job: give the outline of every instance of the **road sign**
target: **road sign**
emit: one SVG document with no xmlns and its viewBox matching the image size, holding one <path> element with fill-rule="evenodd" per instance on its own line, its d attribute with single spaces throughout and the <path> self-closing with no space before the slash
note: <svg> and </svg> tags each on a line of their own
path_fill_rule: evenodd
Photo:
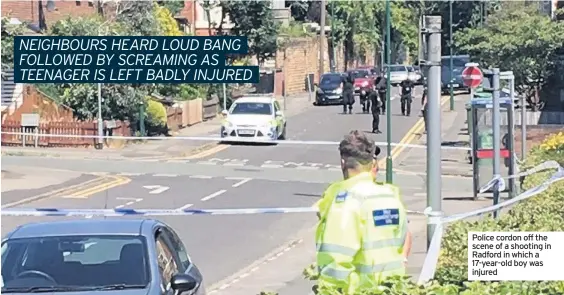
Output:
<svg viewBox="0 0 564 295">
<path fill-rule="evenodd" d="M 463 70 L 462 74 L 462 78 L 465 85 L 466 86 L 471 88 L 475 88 L 479 86 L 482 82 L 483 78 L 483 74 L 481 70 L 475 65 L 467 65 L 467 67 Z"/>
</svg>

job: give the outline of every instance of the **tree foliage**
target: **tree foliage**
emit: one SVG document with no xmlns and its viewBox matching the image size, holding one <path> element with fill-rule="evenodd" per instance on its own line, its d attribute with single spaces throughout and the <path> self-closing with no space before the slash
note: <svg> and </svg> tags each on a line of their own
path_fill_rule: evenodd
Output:
<svg viewBox="0 0 564 295">
<path fill-rule="evenodd" d="M 16 25 L 10 24 L 10 20 L 9 16 L 1 17 L 1 28 L 2 32 L 1 41 L 1 58 L 2 70 L 12 69 L 14 65 L 14 37 L 17 36 L 22 35 L 24 30 L 24 25 Z"/>
<path fill-rule="evenodd" d="M 249 41 L 249 54 L 256 56 L 259 62 L 274 56 L 277 50 L 277 37 L 279 29 L 279 25 L 274 18 L 270 1 L 249 0 L 247 1 L 221 1 L 221 6 L 225 14 L 229 15 L 229 18 L 234 25 L 230 32 L 233 35 L 247 36 Z"/>
<path fill-rule="evenodd" d="M 498 67 L 502 70 L 512 70 L 515 76 L 515 81 L 517 90 L 528 94 L 536 86 L 541 87 L 554 70 L 555 55 L 564 43 L 564 23 L 551 21 L 551 19 L 541 14 L 535 6 L 531 6 L 520 3 L 514 3 L 504 6 L 503 10 L 494 13 L 489 16 L 483 27 L 469 28 L 462 30 L 455 35 L 456 46 L 468 53 L 485 68 Z"/>
<path fill-rule="evenodd" d="M 179 29 L 178 25 L 171 12 L 164 6 L 155 6 L 154 10 L 155 12 L 155 16 L 159 29 L 163 36 L 182 36 L 183 32 Z M 170 2 L 175 2 L 174 0 Z"/>
<path fill-rule="evenodd" d="M 169 10 L 172 15 L 172 16 L 176 16 L 178 14 L 184 9 L 185 5 L 185 1 L 183 0 L 166 0 L 164 1 L 157 1 L 157 3 L 167 9 Z"/>
</svg>

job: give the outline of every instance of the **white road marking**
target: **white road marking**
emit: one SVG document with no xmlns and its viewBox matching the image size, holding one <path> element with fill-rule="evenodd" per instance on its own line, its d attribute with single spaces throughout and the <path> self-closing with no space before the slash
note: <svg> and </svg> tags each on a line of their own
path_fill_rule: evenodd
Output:
<svg viewBox="0 0 564 295">
<path fill-rule="evenodd" d="M 190 161 L 186 159 L 187 160 L 169 160 L 165 162 L 169 163 L 189 163 Z"/>
<path fill-rule="evenodd" d="M 264 164 L 259 167 L 264 168 L 281 168 L 285 167 L 283 165 L 273 164 Z"/>
<path fill-rule="evenodd" d="M 121 172 L 123 173 L 119 173 L 118 175 L 125 176 L 139 176 L 144 174 L 142 173 L 135 173 L 125 172 Z"/>
<path fill-rule="evenodd" d="M 136 198 L 120 197 L 115 198 L 118 200 L 126 200 L 138 202 L 144 199 L 140 198 Z"/>
<path fill-rule="evenodd" d="M 238 187 L 252 180 L 252 178 L 242 178 L 230 177 L 225 179 L 234 180 L 241 180 L 231 186 L 235 188 Z"/>
<path fill-rule="evenodd" d="M 193 176 L 189 176 L 189 178 L 198 179 L 211 179 L 212 177 L 213 176 L 199 175 L 191 175 Z"/>
<path fill-rule="evenodd" d="M 306 170 L 318 170 L 319 168 L 319 167 L 303 166 L 300 166 L 296 167 L 297 169 Z"/>
<path fill-rule="evenodd" d="M 151 194 L 159 194 L 163 192 L 168 190 L 170 188 L 166 186 L 156 185 L 150 185 L 146 186 L 142 186 L 146 189 L 152 190 L 148 193 Z"/>
<path fill-rule="evenodd" d="M 183 206 L 176 209 L 177 210 L 182 210 L 187 209 L 193 206 L 193 204 L 187 204 Z"/>
<path fill-rule="evenodd" d="M 201 161 L 199 162 L 197 162 L 197 164 L 204 165 L 215 165 L 219 164 L 217 162 Z"/>
<path fill-rule="evenodd" d="M 114 208 L 117 209 L 125 207 L 125 205 L 119 205 Z"/>
<path fill-rule="evenodd" d="M 222 165 L 224 166 L 245 166 L 245 163 L 226 163 L 224 164 Z"/>
<path fill-rule="evenodd" d="M 179 175 L 177 174 L 153 174 L 154 177 L 176 177 Z"/>
<path fill-rule="evenodd" d="M 207 196 L 201 199 L 201 201 L 207 201 L 216 197 L 226 192 L 228 190 L 220 190 Z"/>
</svg>

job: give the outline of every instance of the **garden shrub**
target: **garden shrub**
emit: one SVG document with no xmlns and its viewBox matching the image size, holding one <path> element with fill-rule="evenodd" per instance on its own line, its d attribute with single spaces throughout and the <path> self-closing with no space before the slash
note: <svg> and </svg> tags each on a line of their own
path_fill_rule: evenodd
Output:
<svg viewBox="0 0 564 295">
<path fill-rule="evenodd" d="M 155 101 L 149 98 L 147 101 L 146 115 L 147 115 L 146 121 L 146 125 L 149 135 L 160 134 L 165 134 L 167 133 L 166 129 L 167 125 L 167 116 L 166 109 L 162 103 Z"/>
<path fill-rule="evenodd" d="M 410 277 L 398 277 L 389 279 L 380 286 L 372 290 L 363 292 L 357 295 L 468 295 L 560 295 L 564 294 L 564 281 L 547 282 L 543 281 L 535 282 L 502 281 L 498 282 L 467 282 L 467 239 L 469 231 L 564 231 L 564 181 L 552 184 L 545 192 L 514 205 L 509 211 L 504 213 L 496 220 L 489 216 L 476 221 L 459 221 L 447 226 L 443 237 L 440 255 L 434 280 L 422 286 L 416 285 Z M 555 160 L 564 166 L 564 132 L 547 137 L 541 144 L 530 151 L 526 161 L 523 165 L 522 170 L 526 170 L 546 161 Z M 531 175 L 525 179 L 523 187 L 527 189 L 540 185 L 556 171 L 552 170 Z M 316 270 L 311 266 L 304 271 L 304 275 L 312 280 L 316 280 Z M 342 294 L 333 290 L 320 290 L 319 294 L 325 295 Z"/>
</svg>

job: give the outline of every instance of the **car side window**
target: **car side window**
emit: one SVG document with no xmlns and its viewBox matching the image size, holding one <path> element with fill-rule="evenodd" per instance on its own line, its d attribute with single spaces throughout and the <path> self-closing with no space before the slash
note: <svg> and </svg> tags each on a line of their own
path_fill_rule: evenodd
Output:
<svg viewBox="0 0 564 295">
<path fill-rule="evenodd" d="M 191 263 L 190 259 L 188 255 L 185 247 L 183 243 L 177 234 L 171 229 L 167 228 L 163 228 L 163 232 L 168 236 L 172 247 L 172 249 L 176 254 L 178 258 L 180 261 L 181 267 L 180 271 L 184 272 L 190 265 Z"/>
<path fill-rule="evenodd" d="M 173 253 L 166 241 L 166 236 L 161 233 L 158 233 L 156 239 L 156 248 L 157 260 L 162 283 L 163 290 L 169 290 L 169 284 L 173 275 L 178 272 L 178 267 L 174 258 Z"/>
</svg>

